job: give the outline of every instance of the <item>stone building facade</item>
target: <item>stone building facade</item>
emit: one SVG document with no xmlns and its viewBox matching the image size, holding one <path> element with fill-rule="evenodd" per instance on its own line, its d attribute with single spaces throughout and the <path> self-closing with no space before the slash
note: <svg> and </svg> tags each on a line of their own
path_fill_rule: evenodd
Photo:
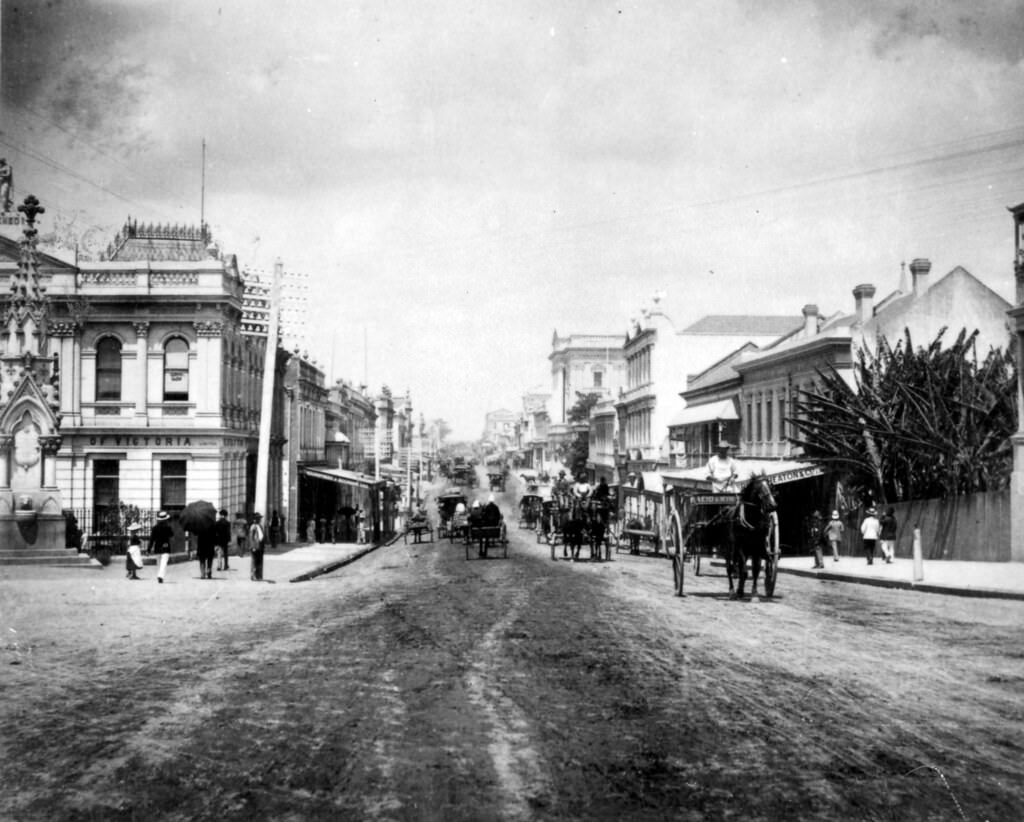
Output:
<svg viewBox="0 0 1024 822">
<path fill-rule="evenodd" d="M 234 513 L 250 514 L 253 497 L 266 335 L 243 329 L 243 301 L 247 285 L 234 257 L 221 255 L 204 229 L 140 225 L 129 222 L 111 245 L 103 261 L 73 264 L 49 255 L 39 255 L 39 273 L 52 305 L 49 340 L 57 371 L 61 444 L 55 456 L 56 483 L 63 489 L 65 508 L 73 510 L 85 532 L 99 528 L 101 519 L 114 517 L 114 527 L 123 527 L 125 515 L 148 521 L 159 510 L 178 511 L 191 501 L 203 498 Z M 10 242 L 0 237 L 0 282 L 12 276 Z M 284 439 L 277 419 L 277 467 L 269 475 L 280 478 L 280 445 Z M 280 500 L 279 482 L 267 498 Z"/>
</svg>

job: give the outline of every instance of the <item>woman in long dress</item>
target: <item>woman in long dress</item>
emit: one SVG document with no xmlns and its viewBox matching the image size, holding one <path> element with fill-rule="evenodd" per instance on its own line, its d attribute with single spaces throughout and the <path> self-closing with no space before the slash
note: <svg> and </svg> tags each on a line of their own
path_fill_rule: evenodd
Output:
<svg viewBox="0 0 1024 822">
<path fill-rule="evenodd" d="M 136 522 L 128 526 L 129 539 L 129 543 L 126 555 L 126 575 L 128 579 L 137 580 L 141 578 L 137 576 L 137 571 L 142 569 L 143 565 L 141 549 L 141 525 Z"/>
</svg>

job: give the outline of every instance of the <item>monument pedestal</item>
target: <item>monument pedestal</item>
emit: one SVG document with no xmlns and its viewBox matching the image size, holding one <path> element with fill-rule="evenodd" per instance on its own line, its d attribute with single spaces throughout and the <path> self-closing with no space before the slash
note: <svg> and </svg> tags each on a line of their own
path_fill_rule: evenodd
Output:
<svg viewBox="0 0 1024 822">
<path fill-rule="evenodd" d="M 59 491 L 48 489 L 26 491 L 20 490 L 0 489 L 0 545 L 9 550 L 51 548 L 64 548 L 66 543 L 66 522 L 62 508 L 62 498 Z"/>
</svg>

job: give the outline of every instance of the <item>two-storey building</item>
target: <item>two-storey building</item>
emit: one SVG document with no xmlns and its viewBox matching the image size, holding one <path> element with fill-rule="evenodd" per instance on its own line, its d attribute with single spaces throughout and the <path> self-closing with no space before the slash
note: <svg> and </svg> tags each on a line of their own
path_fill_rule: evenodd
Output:
<svg viewBox="0 0 1024 822">
<path fill-rule="evenodd" d="M 685 388 L 688 375 L 703 369 L 746 343 L 767 344 L 800 324 L 797 318 L 785 316 L 743 315 L 709 315 L 679 330 L 660 304 L 660 296 L 656 296 L 651 306 L 644 309 L 627 334 L 623 348 L 626 364 L 626 385 L 615 404 L 619 431 L 618 466 L 620 477 L 668 466 L 672 463 L 669 427 L 682 405 L 679 395 Z"/>
<path fill-rule="evenodd" d="M 73 510 L 87 534 L 104 514 L 126 508 L 146 523 L 159 509 L 175 512 L 192 500 L 204 499 L 233 512 L 252 513 L 266 334 L 243 327 L 245 280 L 234 257 L 220 254 L 205 228 L 146 226 L 129 220 L 99 262 L 72 263 L 40 253 L 39 271 L 51 304 L 49 349 L 57 361 L 61 444 L 56 454 L 56 474 L 66 507 Z M 10 241 L 0 237 L 0 279 L 9 280 L 17 254 Z M 279 499 L 280 488 L 271 489 L 267 499 Z M 280 464 L 271 467 L 270 477 L 280 476 Z"/>
</svg>

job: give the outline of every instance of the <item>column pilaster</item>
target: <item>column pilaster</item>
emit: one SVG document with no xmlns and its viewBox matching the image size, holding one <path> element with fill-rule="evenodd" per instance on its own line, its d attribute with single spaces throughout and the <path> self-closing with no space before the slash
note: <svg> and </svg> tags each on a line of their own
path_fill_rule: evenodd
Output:
<svg viewBox="0 0 1024 822">
<path fill-rule="evenodd" d="M 137 420 L 148 418 L 148 335 L 150 327 L 150 322 L 135 322 L 134 327 L 136 338 L 135 413 Z"/>
</svg>

